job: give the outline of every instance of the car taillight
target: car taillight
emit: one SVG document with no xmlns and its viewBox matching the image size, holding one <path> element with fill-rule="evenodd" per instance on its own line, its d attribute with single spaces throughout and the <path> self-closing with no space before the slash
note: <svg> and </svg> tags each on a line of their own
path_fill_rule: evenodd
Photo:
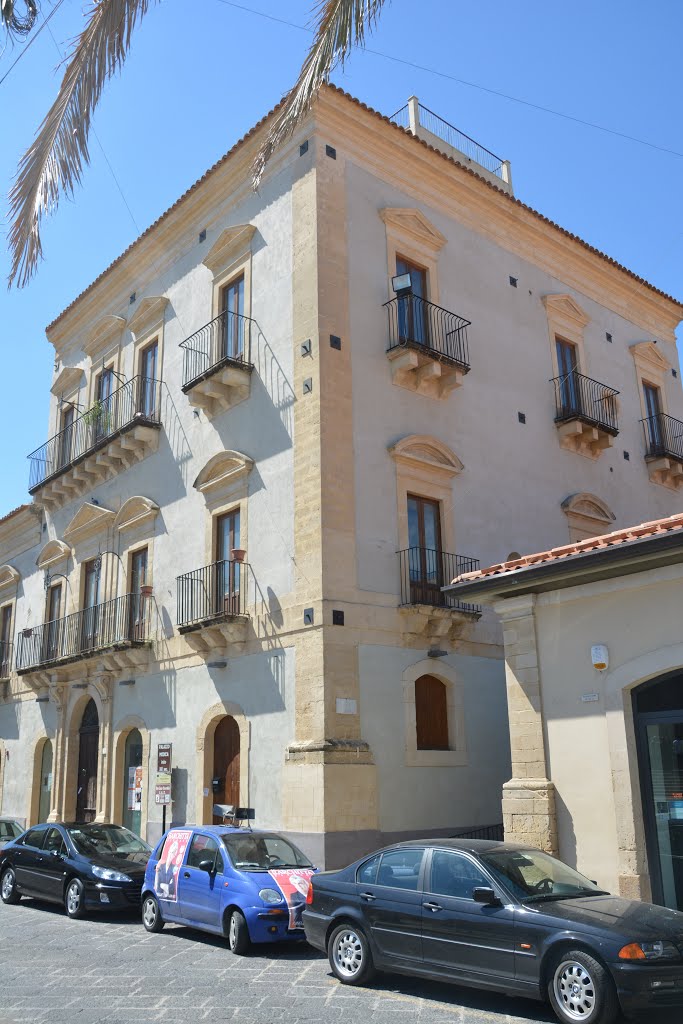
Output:
<svg viewBox="0 0 683 1024">
<path fill-rule="evenodd" d="M 305 901 L 307 905 L 312 905 L 314 897 L 313 892 L 313 887 L 312 882 L 309 882 L 309 885 L 306 896 L 306 901 Z"/>
</svg>

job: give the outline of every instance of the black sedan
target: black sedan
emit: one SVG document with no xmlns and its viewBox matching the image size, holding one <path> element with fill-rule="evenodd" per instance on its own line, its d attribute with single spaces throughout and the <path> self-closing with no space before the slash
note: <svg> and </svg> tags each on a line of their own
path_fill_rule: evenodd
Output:
<svg viewBox="0 0 683 1024">
<path fill-rule="evenodd" d="M 79 918 L 89 909 L 129 909 L 139 906 L 146 865 L 152 849 L 128 829 L 118 825 L 104 824 L 54 824 L 36 825 L 0 851 L 0 897 L 5 904 L 17 903 L 23 895 L 63 904 L 69 917 Z"/>
<path fill-rule="evenodd" d="M 314 947 L 327 952 L 333 972 L 342 983 L 355 985 L 368 983 L 376 968 L 539 999 L 547 998 L 562 1024 L 609 1024 L 620 1013 L 659 1007 L 683 1006 L 683 913 L 611 895 L 560 861 L 536 849 L 508 843 L 449 839 L 393 845 L 338 871 L 313 875 L 303 916 L 306 937 Z"/>
</svg>

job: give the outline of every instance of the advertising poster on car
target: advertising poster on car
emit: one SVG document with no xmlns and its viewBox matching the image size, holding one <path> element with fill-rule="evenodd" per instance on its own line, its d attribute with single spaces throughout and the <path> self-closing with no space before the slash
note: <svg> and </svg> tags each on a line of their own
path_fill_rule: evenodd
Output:
<svg viewBox="0 0 683 1024">
<path fill-rule="evenodd" d="M 174 830 L 167 835 L 158 861 L 155 868 L 154 889 L 157 896 L 164 900 L 177 901 L 177 876 L 184 857 L 187 846 L 192 834 L 190 830 Z"/>
<path fill-rule="evenodd" d="M 314 872 L 310 869 L 273 869 L 268 872 L 283 894 L 289 908 L 289 929 L 303 929 L 302 915 L 310 883 L 310 879 Z"/>
</svg>

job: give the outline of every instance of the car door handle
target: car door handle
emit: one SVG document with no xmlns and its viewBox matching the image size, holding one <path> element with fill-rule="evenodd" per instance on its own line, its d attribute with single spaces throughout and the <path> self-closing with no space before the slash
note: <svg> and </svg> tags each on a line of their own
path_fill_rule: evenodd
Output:
<svg viewBox="0 0 683 1024">
<path fill-rule="evenodd" d="M 377 897 L 370 893 L 366 892 L 360 894 L 361 898 L 367 901 L 372 902 L 370 901 L 375 901 Z"/>
<path fill-rule="evenodd" d="M 424 908 L 432 911 L 433 912 L 437 912 L 443 909 L 443 907 L 437 903 L 433 902 L 425 902 L 423 905 Z"/>
<path fill-rule="evenodd" d="M 184 871 L 183 873 L 183 877 L 186 878 L 190 878 L 191 876 L 190 872 L 188 871 Z"/>
</svg>

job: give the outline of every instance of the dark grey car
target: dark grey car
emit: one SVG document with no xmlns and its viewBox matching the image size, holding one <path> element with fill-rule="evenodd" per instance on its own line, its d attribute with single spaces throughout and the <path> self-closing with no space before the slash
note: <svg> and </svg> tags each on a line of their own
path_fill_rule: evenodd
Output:
<svg viewBox="0 0 683 1024">
<path fill-rule="evenodd" d="M 610 1024 L 620 1013 L 659 1007 L 683 1007 L 683 913 L 610 895 L 560 861 L 536 849 L 513 844 L 471 840 L 440 839 L 391 846 L 336 872 L 322 872 L 313 877 L 303 918 L 308 942 L 327 952 L 333 972 L 344 984 L 365 984 L 377 969 L 414 975 L 549 1001 L 562 1024 Z"/>
</svg>

